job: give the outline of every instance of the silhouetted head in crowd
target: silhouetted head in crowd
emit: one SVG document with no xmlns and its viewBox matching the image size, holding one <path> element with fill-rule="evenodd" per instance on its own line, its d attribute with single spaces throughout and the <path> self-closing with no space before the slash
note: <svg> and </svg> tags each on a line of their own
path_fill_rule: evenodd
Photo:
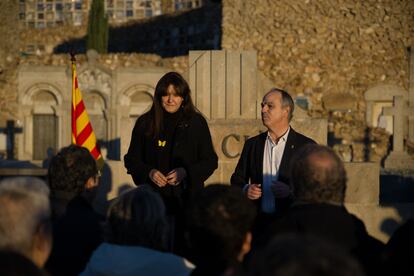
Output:
<svg viewBox="0 0 414 276">
<path fill-rule="evenodd" d="M 72 145 L 62 148 L 51 160 L 48 171 L 48 180 L 52 193 L 56 191 L 71 193 L 79 195 L 88 190 L 94 190 L 98 184 L 99 174 L 95 160 L 87 149 L 76 145 Z"/>
<path fill-rule="evenodd" d="M 240 188 L 232 186 L 219 184 L 210 185 L 203 189 L 194 199 L 191 206 L 188 221 L 188 235 L 191 248 L 196 266 L 202 263 L 206 264 L 211 263 L 220 266 L 241 262 L 245 254 L 250 250 L 251 234 L 251 230 L 255 216 L 255 209 L 252 202 L 246 197 Z"/>
<path fill-rule="evenodd" d="M 347 179 L 345 169 L 343 163 L 331 148 L 324 146 L 314 144 L 310 144 L 303 147 L 296 153 L 292 160 L 291 178 L 294 194 L 299 201 L 315 203 L 320 203 L 343 204 L 345 196 L 346 184 Z"/>
<path fill-rule="evenodd" d="M 47 274 L 40 269 L 27 258 L 15 252 L 11 251 L 0 251 L 0 275 L 5 276 L 47 276 Z"/>
<path fill-rule="evenodd" d="M 254 255 L 249 265 L 249 275 L 260 276 L 329 276 L 333 275 L 340 276 L 364 276 L 363 271 L 357 261 L 340 248 L 316 237 L 291 234 L 287 234 L 278 236 L 272 240 L 261 250 Z"/>
<path fill-rule="evenodd" d="M 109 243 L 121 245 L 137 246 L 141 246 L 158 250 L 165 250 L 167 245 L 168 226 L 166 220 L 165 206 L 159 194 L 155 192 L 149 186 L 141 185 L 136 188 L 119 196 L 112 204 L 109 209 L 107 218 L 105 240 Z"/>
<path fill-rule="evenodd" d="M 43 181 L 37 178 L 31 177 L 17 177 L 3 179 L 0 183 L 0 249 L 13 251 L 21 254 L 32 260 L 37 266 L 42 267 L 46 261 L 51 251 L 51 225 L 50 216 L 49 189 Z"/>
</svg>

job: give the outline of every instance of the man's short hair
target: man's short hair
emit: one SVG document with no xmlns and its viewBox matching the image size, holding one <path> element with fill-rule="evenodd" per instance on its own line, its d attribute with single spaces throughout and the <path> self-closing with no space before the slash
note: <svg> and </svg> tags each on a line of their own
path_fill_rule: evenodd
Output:
<svg viewBox="0 0 414 276">
<path fill-rule="evenodd" d="M 345 169 L 342 161 L 332 149 L 326 146 L 310 144 L 299 149 L 292 159 L 291 164 L 291 178 L 294 194 L 298 200 L 316 203 L 330 203 L 343 204 L 345 196 L 346 184 L 347 179 Z"/>
<path fill-rule="evenodd" d="M 58 191 L 71 192 L 77 194 L 81 194 L 85 189 L 85 184 L 89 178 L 94 177 L 98 174 L 97 166 L 95 160 L 87 149 L 76 145 L 71 145 L 61 149 L 58 154 L 53 157 L 50 163 L 48 171 L 48 180 L 52 191 Z"/>
<path fill-rule="evenodd" d="M 281 94 L 282 100 L 282 107 L 286 108 L 287 106 L 289 109 L 288 118 L 289 122 L 291 121 L 293 117 L 294 107 L 294 103 L 293 99 L 290 94 L 286 91 L 278 88 L 272 88 L 266 94 L 273 92 L 277 92 Z"/>
<path fill-rule="evenodd" d="M 16 177 L 3 179 L 0 183 L 0 248 L 3 250 L 9 250 L 17 252 L 31 258 L 31 254 L 33 238 L 39 227 L 43 225 L 46 232 L 51 235 L 50 218 L 49 189 L 44 181 L 38 178 L 32 177 Z"/>
<path fill-rule="evenodd" d="M 241 250 L 247 234 L 251 229 L 255 216 L 255 208 L 253 204 L 245 195 L 240 188 L 232 186 L 219 184 L 207 186 L 195 197 L 189 210 L 190 210 L 188 225 L 190 246 L 193 251 L 195 259 L 195 263 L 214 260 L 218 263 L 232 262 L 236 261 Z"/>
<path fill-rule="evenodd" d="M 109 209 L 106 224 L 106 241 L 114 244 L 134 246 L 135 245 L 142 246 L 158 250 L 165 250 L 167 245 L 167 235 L 168 231 L 165 207 L 162 199 L 159 194 L 152 190 L 150 186 L 145 185 L 141 185 L 136 188 L 121 195 L 113 202 Z"/>
</svg>

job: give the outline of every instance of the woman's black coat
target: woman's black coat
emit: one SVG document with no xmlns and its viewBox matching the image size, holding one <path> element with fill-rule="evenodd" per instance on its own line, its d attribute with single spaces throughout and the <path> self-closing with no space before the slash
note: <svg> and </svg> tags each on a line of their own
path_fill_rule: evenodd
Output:
<svg viewBox="0 0 414 276">
<path fill-rule="evenodd" d="M 133 129 L 131 141 L 128 152 L 124 157 L 124 163 L 128 173 L 131 174 L 136 185 L 145 184 L 151 184 L 156 191 L 160 192 L 164 199 L 172 197 L 178 198 L 185 201 L 204 186 L 204 182 L 214 171 L 218 165 L 218 158 L 214 150 L 210 133 L 207 123 L 203 116 L 199 113 L 195 113 L 188 119 L 181 118 L 177 124 L 170 157 L 171 169 L 182 167 L 187 171 L 187 176 L 182 183 L 176 186 L 167 185 L 161 189 L 149 179 L 149 172 L 153 169 L 157 169 L 157 158 L 156 149 L 159 145 L 159 141 L 144 134 L 147 131 L 145 114 L 138 119 Z"/>
</svg>

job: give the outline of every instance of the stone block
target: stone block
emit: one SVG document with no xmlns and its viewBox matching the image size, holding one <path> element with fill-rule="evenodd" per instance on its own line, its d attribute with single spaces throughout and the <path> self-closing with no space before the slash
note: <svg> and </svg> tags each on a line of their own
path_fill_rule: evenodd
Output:
<svg viewBox="0 0 414 276">
<path fill-rule="evenodd" d="M 384 166 L 386 169 L 395 170 L 414 170 L 414 159 L 407 152 L 401 151 L 400 152 L 396 151 L 392 151 L 389 155 L 385 160 L 384 162 Z"/>
<path fill-rule="evenodd" d="M 371 204 L 379 204 L 379 180 L 380 168 L 379 163 L 358 163 L 346 162 L 344 163 L 348 179 L 345 200 L 346 203 Z"/>
<path fill-rule="evenodd" d="M 324 105 L 325 109 L 332 111 L 337 110 L 356 110 L 357 108 L 356 104 L 357 102 L 355 97 L 351 95 L 347 94 L 344 94 L 335 93 L 331 94 L 328 94 L 324 96 L 322 100 Z"/>
<path fill-rule="evenodd" d="M 211 177 L 207 179 L 208 180 L 204 183 L 207 185 L 220 183 L 221 184 L 230 184 L 230 179 L 233 172 L 237 164 L 238 159 L 236 160 L 227 161 L 219 160 L 218 167 L 218 168 Z"/>
<path fill-rule="evenodd" d="M 228 119 L 235 119 L 240 118 L 241 110 L 240 108 L 241 104 L 240 91 L 241 87 L 240 76 L 241 69 L 240 64 L 241 61 L 240 52 L 227 52 L 226 57 L 227 61 L 226 66 L 227 73 L 226 90 L 226 103 L 228 103 L 226 107 L 226 114 Z"/>
<path fill-rule="evenodd" d="M 318 144 L 325 145 L 327 144 L 327 139 L 328 123 L 326 119 L 316 119 L 310 118 L 302 119 L 298 118 L 294 116 L 294 117 L 291 123 L 291 126 L 297 131 L 311 138 L 317 142 Z"/>
<path fill-rule="evenodd" d="M 211 72 L 211 119 L 225 119 L 226 117 L 226 64 L 225 60 L 226 51 L 211 51 L 211 64 L 212 68 L 214 68 Z"/>
<path fill-rule="evenodd" d="M 241 103 L 241 118 L 252 119 L 256 118 L 256 109 L 258 105 L 256 101 L 257 97 L 257 56 L 255 51 L 243 51 L 241 57 L 241 89 L 240 93 Z"/>
</svg>

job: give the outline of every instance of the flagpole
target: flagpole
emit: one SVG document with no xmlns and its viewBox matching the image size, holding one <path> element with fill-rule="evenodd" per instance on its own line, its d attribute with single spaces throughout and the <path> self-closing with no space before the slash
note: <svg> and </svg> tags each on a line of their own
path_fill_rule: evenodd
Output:
<svg viewBox="0 0 414 276">
<path fill-rule="evenodd" d="M 76 117 L 75 110 L 76 106 L 75 105 L 76 99 L 75 95 L 76 83 L 75 85 L 76 77 L 76 57 L 75 53 L 72 51 L 70 52 L 71 60 L 71 65 L 72 81 L 72 85 L 71 89 L 72 93 L 71 110 L 71 122 L 72 144 L 77 144 L 76 139 L 77 132 L 76 127 Z"/>
</svg>

